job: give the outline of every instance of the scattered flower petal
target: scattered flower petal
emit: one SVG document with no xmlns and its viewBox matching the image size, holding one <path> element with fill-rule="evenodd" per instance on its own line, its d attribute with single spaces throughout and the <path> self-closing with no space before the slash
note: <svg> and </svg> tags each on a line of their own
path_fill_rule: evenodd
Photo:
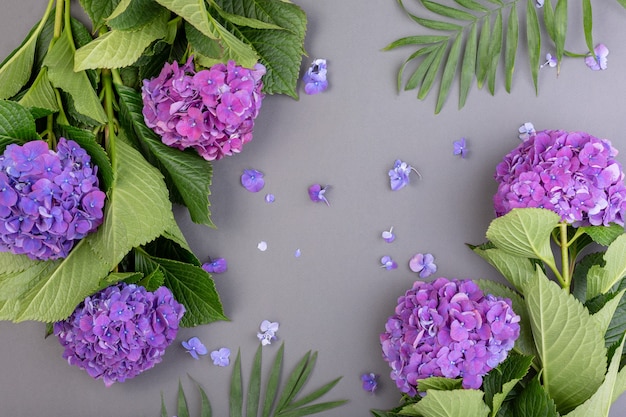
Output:
<svg viewBox="0 0 626 417">
<path fill-rule="evenodd" d="M 409 264 L 411 271 L 418 273 L 421 278 L 425 278 L 436 272 L 437 268 L 436 264 L 434 262 L 434 258 L 432 254 L 428 253 L 424 254 L 418 253 L 410 259 Z"/>
<path fill-rule="evenodd" d="M 372 373 L 366 373 L 362 375 L 361 376 L 362 386 L 363 390 L 373 394 L 376 390 L 378 386 L 378 377 L 376 374 Z"/>
<path fill-rule="evenodd" d="M 536 0 L 535 3 L 537 8 L 542 8 L 544 5 L 545 0 Z"/>
<path fill-rule="evenodd" d="M 604 44 L 600 43 L 594 49 L 594 54 L 589 54 L 585 59 L 586 64 L 590 69 L 594 71 L 603 70 L 607 69 L 607 56 L 609 52 L 608 48 Z"/>
<path fill-rule="evenodd" d="M 464 137 L 459 140 L 453 142 L 454 148 L 453 154 L 455 155 L 459 155 L 462 157 L 460 158 L 465 158 L 467 154 L 468 150 L 467 149 L 466 139 Z"/>
<path fill-rule="evenodd" d="M 258 243 L 257 248 L 261 251 L 266 251 L 268 246 L 267 243 L 268 242 L 262 241 Z"/>
<path fill-rule="evenodd" d="M 381 259 L 381 267 L 386 268 L 386 270 L 392 270 L 397 268 L 397 263 L 389 256 L 383 256 Z"/>
<path fill-rule="evenodd" d="M 198 355 L 207 355 L 207 349 L 198 337 L 193 337 L 186 341 L 182 341 L 182 345 L 186 350 L 193 358 L 197 360 L 199 359 Z"/>
<path fill-rule="evenodd" d="M 557 66 L 558 62 L 555 56 L 553 56 L 549 53 L 547 53 L 546 56 L 546 61 L 539 67 L 541 68 L 545 68 L 543 67 L 548 66 L 552 68 Z"/>
<path fill-rule="evenodd" d="M 295 257 L 298 258 L 301 256 L 301 251 L 298 247 L 298 250 L 297 248 L 294 254 Z"/>
<path fill-rule="evenodd" d="M 210 355 L 214 365 L 222 367 L 225 367 L 229 365 L 230 361 L 229 357 L 231 352 L 229 348 L 223 347 L 218 350 L 212 351 Z"/>
<path fill-rule="evenodd" d="M 331 206 L 325 195 L 325 192 L 328 190 L 329 186 L 325 186 L 323 187 L 319 184 L 313 184 L 308 188 L 309 198 L 314 202 L 318 202 L 322 201 L 326 203 L 326 205 Z"/>
<path fill-rule="evenodd" d="M 528 138 L 536 133 L 534 126 L 531 122 L 527 122 L 522 125 L 518 128 L 519 134 L 519 138 L 524 141 L 528 139 Z"/>
<path fill-rule="evenodd" d="M 273 194 L 269 193 L 271 194 L 266 194 L 265 199 L 266 202 L 269 203 L 273 203 L 275 201 L 275 197 L 274 194 Z"/>
<path fill-rule="evenodd" d="M 396 191 L 404 187 L 409 184 L 411 171 L 415 172 L 421 179 L 421 174 L 414 168 L 405 162 L 400 160 L 396 160 L 392 169 L 388 173 L 390 180 L 390 185 L 392 190 Z"/>
<path fill-rule="evenodd" d="M 326 78 L 327 68 L 327 64 L 325 59 L 315 59 L 307 70 L 303 77 L 305 93 L 311 95 L 320 93 L 324 91 L 328 88 L 328 83 Z"/>
<path fill-rule="evenodd" d="M 265 183 L 264 178 L 264 174 L 258 170 L 250 169 L 245 169 L 241 177 L 241 183 L 244 188 L 251 192 L 257 192 L 263 189 Z"/>
<path fill-rule="evenodd" d="M 276 339 L 276 333 L 279 328 L 279 322 L 271 322 L 267 320 L 262 320 L 260 327 L 261 332 L 257 333 L 257 337 L 261 342 L 262 346 L 266 346 Z"/>
<path fill-rule="evenodd" d="M 202 265 L 202 268 L 209 273 L 218 274 L 227 271 L 227 263 L 226 259 L 222 258 L 217 258 L 209 262 Z"/>
<path fill-rule="evenodd" d="M 383 231 L 381 236 L 387 243 L 391 243 L 394 241 L 396 237 L 394 233 L 393 232 L 393 227 L 391 227 L 389 231 Z"/>
</svg>

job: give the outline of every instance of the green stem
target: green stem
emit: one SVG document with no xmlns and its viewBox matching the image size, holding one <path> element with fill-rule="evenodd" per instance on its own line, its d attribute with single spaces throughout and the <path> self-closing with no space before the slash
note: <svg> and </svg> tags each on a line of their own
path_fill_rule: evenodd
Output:
<svg viewBox="0 0 626 417">
<path fill-rule="evenodd" d="M 568 226 L 566 222 L 562 222 L 559 224 L 560 234 L 560 240 L 561 258 L 562 278 L 561 282 L 562 288 L 569 290 L 571 281 L 570 271 L 569 254 L 569 249 L 567 237 L 567 226 Z"/>
<path fill-rule="evenodd" d="M 104 129 L 105 136 L 104 137 L 104 145 L 106 150 L 110 157 L 114 172 L 116 167 L 116 151 L 115 142 L 116 132 L 114 104 L 113 76 L 111 70 L 107 69 L 103 69 L 101 74 L 103 86 L 104 98 L 104 109 L 107 115 L 107 124 Z"/>
<path fill-rule="evenodd" d="M 57 0 L 55 15 L 55 22 L 53 36 L 54 40 L 58 39 L 61 35 L 63 30 L 63 15 L 65 7 L 65 0 Z"/>
</svg>

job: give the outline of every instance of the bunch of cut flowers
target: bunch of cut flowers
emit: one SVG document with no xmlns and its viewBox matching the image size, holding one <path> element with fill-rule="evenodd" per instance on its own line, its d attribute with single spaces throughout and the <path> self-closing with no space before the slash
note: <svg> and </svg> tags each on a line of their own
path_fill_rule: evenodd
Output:
<svg viewBox="0 0 626 417">
<path fill-rule="evenodd" d="M 509 286 L 486 280 L 451 280 L 439 278 L 430 283 L 418 282 L 400 298 L 380 337 L 384 359 L 391 368 L 390 376 L 402 393 L 401 405 L 392 410 L 372 410 L 373 416 L 499 416 L 503 417 L 530 416 L 607 417 L 612 403 L 626 390 L 624 339 L 626 328 L 626 280 L 626 235 L 623 230 L 626 211 L 626 189 L 622 167 L 616 159 L 617 151 L 608 140 L 598 138 L 584 132 L 546 130 L 532 133 L 497 165 L 495 176 L 498 186 L 494 201 L 496 216 L 486 232 L 487 242 L 469 247 L 501 273 Z"/>
<path fill-rule="evenodd" d="M 242 151 L 244 145 L 252 140 L 254 124 L 265 94 L 285 94 L 296 98 L 296 84 L 302 56 L 307 15 L 295 4 L 278 0 L 264 0 L 263 4 L 245 1 L 246 8 L 221 0 L 182 2 L 156 0 L 132 1 L 49 0 L 41 19 L 0 66 L 0 320 L 45 322 L 64 347 L 63 358 L 109 386 L 133 377 L 160 362 L 166 348 L 175 339 L 178 329 L 227 319 L 211 277 L 187 243 L 173 216 L 173 203 L 186 206 L 194 223 L 213 227 L 208 206 L 213 162 Z M 261 45 L 284 46 L 285 53 L 278 56 Z"/>
</svg>

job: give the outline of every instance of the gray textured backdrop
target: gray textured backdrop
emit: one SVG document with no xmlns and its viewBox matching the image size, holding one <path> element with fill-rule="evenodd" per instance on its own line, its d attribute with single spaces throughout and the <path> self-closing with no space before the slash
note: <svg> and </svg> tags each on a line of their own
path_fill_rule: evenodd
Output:
<svg viewBox="0 0 626 417">
<path fill-rule="evenodd" d="M 413 92 L 395 93 L 396 70 L 412 50 L 382 51 L 383 46 L 399 37 L 417 34 L 419 28 L 405 16 L 395 1 L 366 0 L 297 0 L 309 17 L 306 66 L 313 58 L 327 58 L 330 89 L 319 96 L 301 96 L 299 102 L 286 97 L 266 97 L 252 140 L 240 155 L 215 163 L 211 202 L 216 230 L 192 224 L 184 210 L 176 210 L 185 235 L 200 258 L 225 257 L 229 262 L 229 272 L 214 277 L 230 321 L 182 330 L 160 365 L 135 379 L 107 388 L 61 359 L 62 348 L 54 338 L 43 339 L 44 326 L 38 323 L 0 324 L 0 416 L 158 416 L 161 391 L 171 414 L 175 412 L 175 395 L 179 378 L 187 390 L 195 411 L 198 398 L 188 374 L 204 385 L 218 417 L 227 415 L 227 389 L 232 367 L 218 369 L 207 356 L 198 361 L 191 359 L 178 342 L 198 335 L 210 350 L 227 345 L 234 353 L 241 348 L 244 376 L 248 376 L 251 360 L 258 343 L 255 335 L 263 318 L 280 322 L 279 336 L 286 346 L 286 370 L 309 349 L 319 352 L 318 363 L 308 387 L 314 388 L 335 377 L 344 377 L 327 399 L 349 398 L 349 404 L 323 416 L 363 417 L 372 408 L 391 408 L 399 399 L 380 353 L 378 337 L 398 298 L 416 279 L 406 262 L 416 251 L 435 254 L 439 276 L 499 279 L 496 273 L 464 245 L 481 242 L 492 216 L 491 197 L 496 188 L 491 174 L 503 155 L 518 144 L 517 129 L 523 122 L 532 121 L 538 129 L 584 130 L 609 139 L 623 152 L 618 160 L 626 162 L 626 125 L 623 114 L 626 85 L 626 12 L 614 1 L 594 1 L 595 38 L 610 47 L 609 70 L 593 74 L 581 60 L 566 60 L 558 79 L 553 68 L 540 71 L 540 95 L 535 96 L 524 56 L 519 56 L 512 93 L 508 95 L 499 81 L 495 98 L 473 86 L 465 109 L 456 109 L 456 83 L 451 99 L 440 115 L 433 115 L 435 95 L 420 103 Z M 0 56 L 6 56 L 23 38 L 46 7 L 43 0 L 4 0 L 0 22 Z M 396 157 L 408 161 L 422 173 L 423 179 L 398 192 L 390 192 L 387 173 Z M 266 189 L 256 195 L 239 186 L 239 176 L 244 168 L 257 168 L 266 174 Z M 330 207 L 308 201 L 307 188 L 312 183 L 331 184 Z M 571 5 L 570 48 L 579 50 L 583 45 L 579 12 Z M 361 391 L 359 376 L 366 371 L 380 374 L 380 390 L 373 396 Z M 465 136 L 471 152 L 465 161 L 452 155 L 452 142 Z M 393 272 L 380 268 L 379 258 L 390 254 L 401 265 Z M 390 245 L 382 241 L 379 234 L 393 225 L 398 239 Z M 611 417 L 626 416 L 626 397 L 615 403 Z M 273 359 L 278 343 L 264 348 L 266 366 Z M 273 205 L 264 202 L 266 191 L 276 195 Z M 267 252 L 256 249 L 259 241 L 268 242 Z M 303 256 L 293 256 L 298 247 Z"/>
</svg>

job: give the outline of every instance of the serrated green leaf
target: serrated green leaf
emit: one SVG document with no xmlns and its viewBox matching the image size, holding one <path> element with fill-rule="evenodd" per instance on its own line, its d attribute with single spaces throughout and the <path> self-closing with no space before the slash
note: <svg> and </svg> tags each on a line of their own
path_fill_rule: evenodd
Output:
<svg viewBox="0 0 626 417">
<path fill-rule="evenodd" d="M 161 269 L 156 269 L 139 281 L 139 285 L 143 286 L 148 291 L 154 291 L 165 284 L 165 275 Z"/>
<path fill-rule="evenodd" d="M 153 0 L 123 0 L 107 18 L 107 24 L 111 29 L 124 31 L 134 29 L 138 29 L 152 21 L 157 16 L 163 12 L 163 7 Z"/>
<path fill-rule="evenodd" d="M 122 122 L 127 129 L 133 129 L 137 139 L 145 149 L 149 150 L 152 156 L 158 160 L 162 168 L 167 174 L 189 210 L 192 221 L 209 226 L 214 226 L 210 219 L 209 200 L 212 171 L 212 166 L 210 162 L 205 160 L 193 151 L 182 151 L 163 144 L 159 137 L 149 128 L 145 124 L 142 112 L 143 102 L 139 93 L 127 87 L 116 85 L 116 89 L 119 95 L 119 103 L 122 108 Z"/>
<path fill-rule="evenodd" d="M 211 60 L 219 63 L 224 52 L 219 41 L 208 37 L 203 34 L 193 26 L 187 22 L 185 22 L 185 34 L 189 42 L 197 55 L 201 55 L 202 58 L 197 58 L 198 64 L 209 67 L 212 64 L 208 64 L 204 61 Z"/>
<path fill-rule="evenodd" d="M 231 23 L 238 26 L 246 26 L 255 29 L 264 29 L 285 30 L 280 26 L 254 18 L 247 17 L 242 15 L 227 12 L 214 4 L 213 6 L 220 16 L 227 20 Z"/>
<path fill-rule="evenodd" d="M 434 82 L 436 76 L 439 71 L 443 58 L 444 54 L 446 50 L 445 44 L 441 44 L 433 54 L 434 56 L 433 60 L 431 64 L 428 68 L 419 89 L 418 96 L 417 94 L 418 99 L 423 100 L 428 94 Z"/>
<path fill-rule="evenodd" d="M 605 337 L 605 342 L 607 346 L 613 345 L 618 342 L 619 342 L 626 332 L 626 296 L 622 296 L 619 302 L 611 320 L 606 330 Z M 626 287 L 626 280 L 622 280 L 617 290 L 622 292 Z"/>
<path fill-rule="evenodd" d="M 605 378 L 602 384 L 587 401 L 563 417 L 608 417 L 611 405 L 615 397 L 615 391 L 623 391 L 623 387 L 619 385 L 621 382 L 618 378 L 622 372 L 619 372 L 620 361 L 624 345 L 624 338 L 613 356 Z"/>
<path fill-rule="evenodd" d="M 516 5 L 513 5 L 510 10 L 507 26 L 507 32 L 505 46 L 505 53 L 504 57 L 505 67 L 505 88 L 507 92 L 511 91 L 512 82 L 515 65 L 516 56 L 519 38 L 519 21 Z"/>
<path fill-rule="evenodd" d="M 5 301 L 13 299 L 17 299 L 21 297 L 35 285 L 39 282 L 46 279 L 50 274 L 58 265 L 54 262 L 34 262 L 30 261 L 25 269 L 21 269 L 13 272 L 0 274 L 0 301 Z M 18 255 L 12 255 L 14 258 Z M 21 255 L 19 258 L 23 258 Z"/>
<path fill-rule="evenodd" d="M 601 309 L 593 314 L 592 317 L 596 320 L 598 328 L 599 328 L 602 334 L 605 334 L 608 329 L 611 322 L 623 297 L 624 293 L 626 289 L 624 289 L 619 292 L 611 294 L 609 298 L 603 305 Z M 609 345 L 611 343 L 604 343 Z"/>
<path fill-rule="evenodd" d="M 603 258 L 604 254 L 603 252 L 599 252 L 595 253 L 591 253 L 584 256 L 580 261 L 576 263 L 572 279 L 572 293 L 577 299 L 583 303 L 587 301 L 587 276 L 590 268 L 594 265 L 603 266 L 605 263 Z"/>
<path fill-rule="evenodd" d="M 599 244 L 604 246 L 608 246 L 618 237 L 624 234 L 624 227 L 614 223 L 609 226 L 591 226 L 581 227 L 580 229 L 584 231 L 595 242 Z"/>
<path fill-rule="evenodd" d="M 208 13 L 205 2 L 204 0 L 154 0 L 162 6 L 170 10 L 178 15 L 195 27 L 206 36 L 213 39 L 218 39 L 214 33 L 207 17 Z"/>
<path fill-rule="evenodd" d="M 465 48 L 462 63 L 460 81 L 460 86 L 459 109 L 465 105 L 469 91 L 475 75 L 476 62 L 478 39 L 478 25 L 474 22 L 471 27 L 465 43 Z"/>
<path fill-rule="evenodd" d="M 458 33 L 450 49 L 444 68 L 443 72 L 436 106 L 435 110 L 435 114 L 439 113 L 448 96 L 451 85 L 454 78 L 455 77 L 460 55 L 462 42 L 462 34 Z"/>
<path fill-rule="evenodd" d="M 596 322 L 578 300 L 563 290 L 555 283 L 547 279 L 539 270 L 536 279 L 528 283 L 524 292 L 537 351 L 542 365 L 542 379 L 544 387 L 554 401 L 560 414 L 568 412 L 589 399 L 602 383 L 606 367 L 606 352 L 603 335 L 598 328 Z"/>
<path fill-rule="evenodd" d="M 462 416 L 485 417 L 489 416 L 489 408 L 483 401 L 483 391 L 468 389 L 466 390 L 440 391 L 434 390 L 427 391 L 427 395 L 417 403 L 407 406 L 402 409 L 401 414 L 408 412 L 413 412 L 432 417 L 455 417 Z"/>
<path fill-rule="evenodd" d="M 484 259 L 504 276 L 510 284 L 512 284 L 518 291 L 522 291 L 526 282 L 534 276 L 535 272 L 535 266 L 530 259 L 510 254 L 503 250 L 496 248 L 483 249 L 479 247 L 471 249 Z"/>
<path fill-rule="evenodd" d="M 540 65 L 541 41 L 541 34 L 535 4 L 535 0 L 527 0 L 527 8 L 526 27 L 527 45 L 531 75 L 535 89 L 535 93 L 538 94 L 538 73 Z"/>
<path fill-rule="evenodd" d="M 76 110 L 81 114 L 88 117 L 101 124 L 106 123 L 107 118 L 98 96 L 92 87 L 91 81 L 85 71 L 74 72 L 74 57 L 75 51 L 74 46 L 69 40 L 68 28 L 66 27 L 63 32 L 62 36 L 57 40 L 51 48 L 43 63 L 48 69 L 48 75 L 49 79 L 54 86 L 66 92 L 72 97 Z"/>
<path fill-rule="evenodd" d="M 18 101 L 20 104 L 28 108 L 36 108 L 44 110 L 51 114 L 59 111 L 59 108 L 55 93 L 47 74 L 47 68 L 42 67 L 33 83 L 22 97 Z"/>
<path fill-rule="evenodd" d="M 456 20 L 460 20 L 475 21 L 477 17 L 472 14 L 459 9 L 431 1 L 427 0 L 420 0 L 420 1 L 424 7 L 432 12 L 441 16 L 450 18 Z"/>
<path fill-rule="evenodd" d="M 442 42 L 448 40 L 448 36 L 437 36 L 419 35 L 417 36 L 412 36 L 401 38 L 393 42 L 386 46 L 383 50 L 391 50 L 395 49 L 399 47 L 410 45 L 423 45 Z"/>
<path fill-rule="evenodd" d="M 422 392 L 426 392 L 428 390 L 437 390 L 441 391 L 446 390 L 455 390 L 462 389 L 462 379 L 458 378 L 454 379 L 441 377 L 431 377 L 427 378 L 418 380 L 418 391 Z"/>
<path fill-rule="evenodd" d="M 42 30 L 52 9 L 55 2 L 53 0 L 49 0 L 48 5 L 41 20 L 30 32 L 24 40 L 22 44 L 8 56 L 0 66 L 0 99 L 6 99 L 11 97 L 18 93 L 23 86 L 27 83 L 30 77 L 35 57 L 38 37 Z"/>
<path fill-rule="evenodd" d="M 514 209 L 505 215 L 492 221 L 487 231 L 487 237 L 495 246 L 512 255 L 530 258 L 540 259 L 549 264 L 554 264 L 550 243 L 550 237 L 552 230 L 560 223 L 560 217 L 555 213 L 549 210 L 533 208 L 526 208 L 522 209 Z"/>
<path fill-rule="evenodd" d="M 592 298 L 602 293 L 608 292 L 614 284 L 626 275 L 626 258 L 624 254 L 626 250 L 626 234 L 623 234 L 614 240 L 607 249 L 604 256 L 605 266 L 601 267 L 597 265 L 592 266 L 589 271 L 587 281 L 587 299 Z"/>
<path fill-rule="evenodd" d="M 482 388 L 485 393 L 485 401 L 491 410 L 491 416 L 495 417 L 507 396 L 519 381 L 526 376 L 531 367 L 533 360 L 532 356 L 517 355 L 511 352 L 503 363 L 499 364 L 497 368 L 489 372 L 483 379 L 483 383 Z"/>
<path fill-rule="evenodd" d="M 76 51 L 74 59 L 74 70 L 79 71 L 87 69 L 109 68 L 120 68 L 132 65 L 137 61 L 147 47 L 156 40 L 162 39 L 167 30 L 167 22 L 169 13 L 166 9 L 152 18 L 148 23 L 135 30 L 113 30 L 104 34 Z"/>
<path fill-rule="evenodd" d="M 12 101 L 0 100 L 0 151 L 4 151 L 5 147 L 10 144 L 17 144 L 21 145 L 31 140 L 36 140 L 40 138 L 36 130 L 35 120 L 29 111 L 19 104 Z"/>
<path fill-rule="evenodd" d="M 513 409 L 515 417 L 559 417 L 559 413 L 557 411 L 553 400 L 552 400 L 539 381 L 539 375 L 537 375 L 529 382 L 521 393 L 514 401 Z"/>
<path fill-rule="evenodd" d="M 528 311 L 522 296 L 513 290 L 492 280 L 475 280 L 477 284 L 485 294 L 491 294 L 498 297 L 511 299 L 513 311 L 520 316 L 520 334 L 515 343 L 514 349 L 524 355 L 536 357 L 537 353 L 531 329 Z"/>
<path fill-rule="evenodd" d="M 106 1 L 96 0 L 79 0 L 80 4 L 89 17 L 92 23 L 94 32 L 98 29 L 104 24 L 104 20 L 112 13 L 117 6 L 120 0 L 110 0 Z"/>
</svg>

